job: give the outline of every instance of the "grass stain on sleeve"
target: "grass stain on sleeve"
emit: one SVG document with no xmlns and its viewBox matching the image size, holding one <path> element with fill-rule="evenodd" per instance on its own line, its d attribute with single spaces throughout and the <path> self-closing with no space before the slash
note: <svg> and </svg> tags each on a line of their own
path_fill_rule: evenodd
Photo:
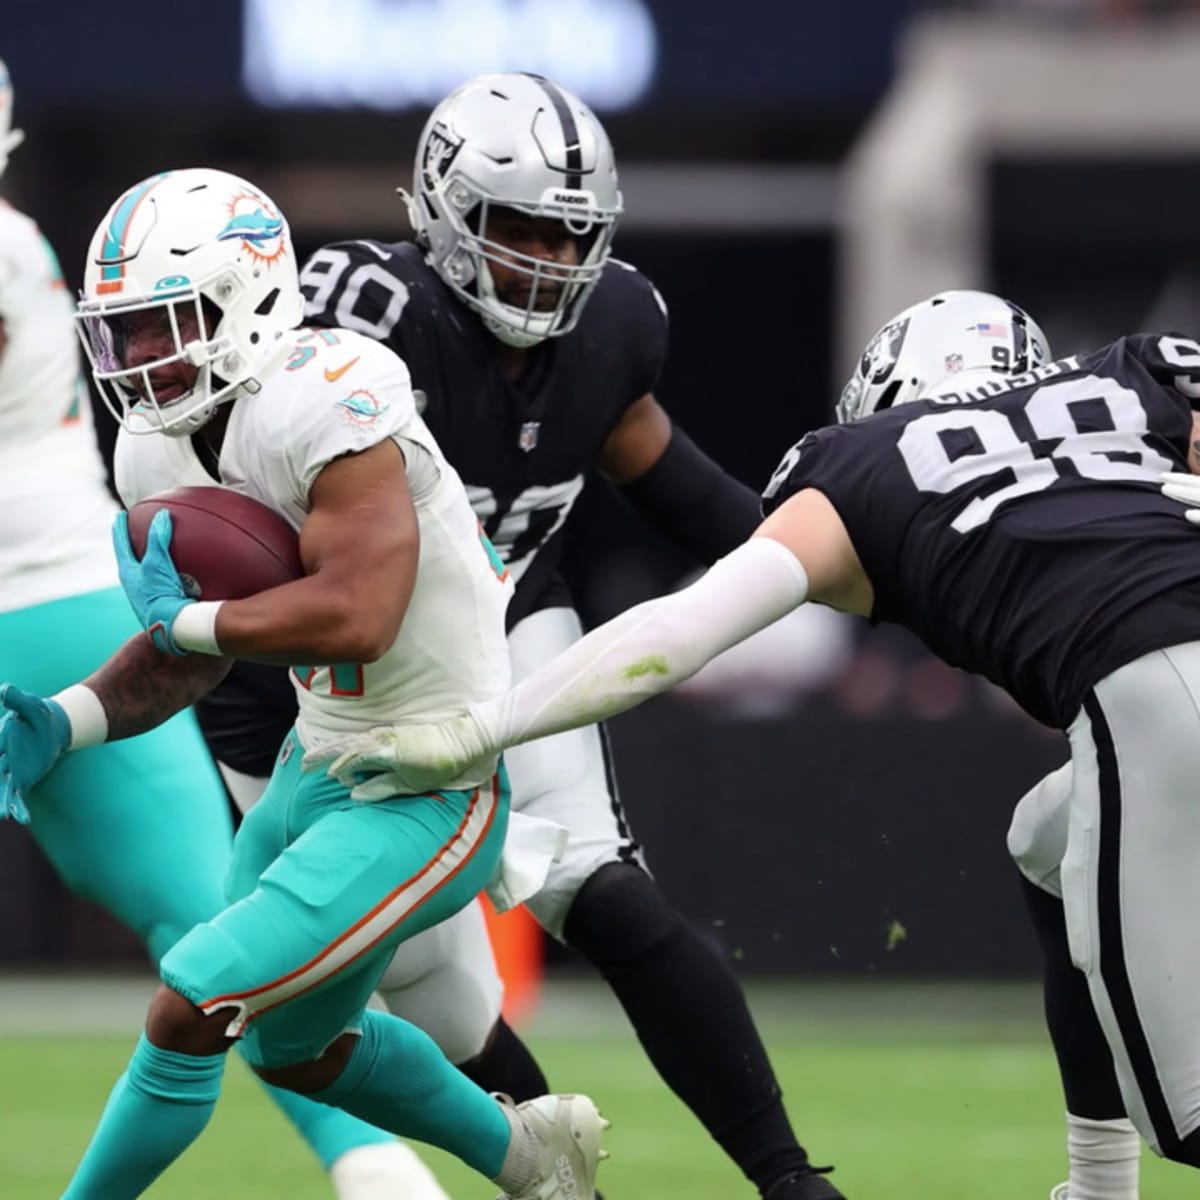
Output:
<svg viewBox="0 0 1200 1200">
<path fill-rule="evenodd" d="M 632 681 L 651 674 L 664 676 L 670 672 L 664 655 L 649 655 L 625 667 L 622 673 L 624 678 L 628 681 Z"/>
</svg>

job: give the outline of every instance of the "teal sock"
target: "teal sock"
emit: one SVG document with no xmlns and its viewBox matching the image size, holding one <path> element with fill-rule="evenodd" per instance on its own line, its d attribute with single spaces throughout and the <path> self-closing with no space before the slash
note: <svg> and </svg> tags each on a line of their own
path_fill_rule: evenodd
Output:
<svg viewBox="0 0 1200 1200">
<path fill-rule="evenodd" d="M 203 1057 L 180 1054 L 153 1046 L 142 1034 L 124 1075 L 117 1081 L 91 1141 L 62 1200 L 125 1200 L 139 1195 L 196 1139 L 207 1123 L 218 1098 L 225 1060 L 224 1054 Z"/>
<path fill-rule="evenodd" d="M 338 1109 L 330 1107 L 293 1092 L 263 1083 L 264 1088 L 317 1156 L 326 1170 L 347 1151 L 363 1146 L 395 1142 L 394 1136 Z"/>
<path fill-rule="evenodd" d="M 337 1081 L 311 1098 L 338 1107 L 378 1127 L 446 1150 L 491 1180 L 500 1173 L 511 1136 L 511 1125 L 496 1101 L 447 1061 L 434 1042 L 418 1028 L 392 1015 L 369 1010 L 363 1016 L 362 1035 L 357 1038 L 349 1061 Z"/>
</svg>

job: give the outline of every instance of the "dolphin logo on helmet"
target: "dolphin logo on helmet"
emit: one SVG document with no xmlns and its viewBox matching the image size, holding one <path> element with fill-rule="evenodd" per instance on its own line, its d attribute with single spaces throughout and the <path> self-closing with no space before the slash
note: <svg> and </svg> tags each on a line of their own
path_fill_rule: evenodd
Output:
<svg viewBox="0 0 1200 1200">
<path fill-rule="evenodd" d="M 259 243 L 279 237 L 285 228 L 282 218 L 269 216 L 260 207 L 252 213 L 235 215 L 217 235 L 218 241 L 240 238 L 247 241 Z"/>
</svg>

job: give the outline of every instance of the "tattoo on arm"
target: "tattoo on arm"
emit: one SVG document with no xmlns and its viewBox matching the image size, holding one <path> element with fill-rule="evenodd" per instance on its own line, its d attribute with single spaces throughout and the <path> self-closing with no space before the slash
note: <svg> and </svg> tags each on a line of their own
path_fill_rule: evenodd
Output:
<svg viewBox="0 0 1200 1200">
<path fill-rule="evenodd" d="M 227 675 L 233 659 L 198 654 L 176 657 L 158 651 L 144 633 L 132 638 L 101 667 L 83 682 L 98 695 L 108 719 L 108 740 L 112 741 L 137 735 L 155 727 L 211 691 Z"/>
</svg>

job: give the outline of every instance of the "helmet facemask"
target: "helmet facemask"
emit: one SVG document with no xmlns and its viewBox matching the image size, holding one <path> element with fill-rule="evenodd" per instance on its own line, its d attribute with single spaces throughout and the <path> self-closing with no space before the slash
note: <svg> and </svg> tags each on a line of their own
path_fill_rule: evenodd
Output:
<svg viewBox="0 0 1200 1200">
<path fill-rule="evenodd" d="M 430 181 L 426 189 L 454 234 L 455 248 L 443 261 L 440 269 L 443 279 L 466 303 L 479 312 L 489 332 L 508 344 L 524 348 L 570 332 L 577 324 L 587 297 L 598 281 L 609 255 L 621 209 L 601 208 L 591 192 L 548 188 L 536 205 L 494 200 L 463 179 L 452 177 Z M 579 245 L 579 261 L 573 265 L 522 254 L 489 235 L 491 218 L 499 211 L 560 222 Z M 529 299 L 522 305 L 509 304 L 498 294 L 490 264 L 529 279 Z M 538 306 L 546 288 L 559 292 L 552 307 Z M 414 225 L 420 229 L 417 205 L 409 199 Z"/>
<path fill-rule="evenodd" d="M 81 299 L 76 312 L 77 327 L 103 400 L 118 422 L 130 432 L 189 436 L 209 421 L 219 403 L 233 398 L 245 381 L 245 359 L 230 332 L 226 314 L 236 306 L 245 289 L 236 267 L 227 267 L 213 276 L 161 295 L 106 299 Z M 158 312 L 163 342 L 170 351 L 150 362 L 126 365 L 126 351 L 136 317 L 150 322 Z M 179 362 L 197 370 L 193 385 L 180 395 L 161 398 L 158 392 L 167 390 L 152 377 Z"/>
</svg>

